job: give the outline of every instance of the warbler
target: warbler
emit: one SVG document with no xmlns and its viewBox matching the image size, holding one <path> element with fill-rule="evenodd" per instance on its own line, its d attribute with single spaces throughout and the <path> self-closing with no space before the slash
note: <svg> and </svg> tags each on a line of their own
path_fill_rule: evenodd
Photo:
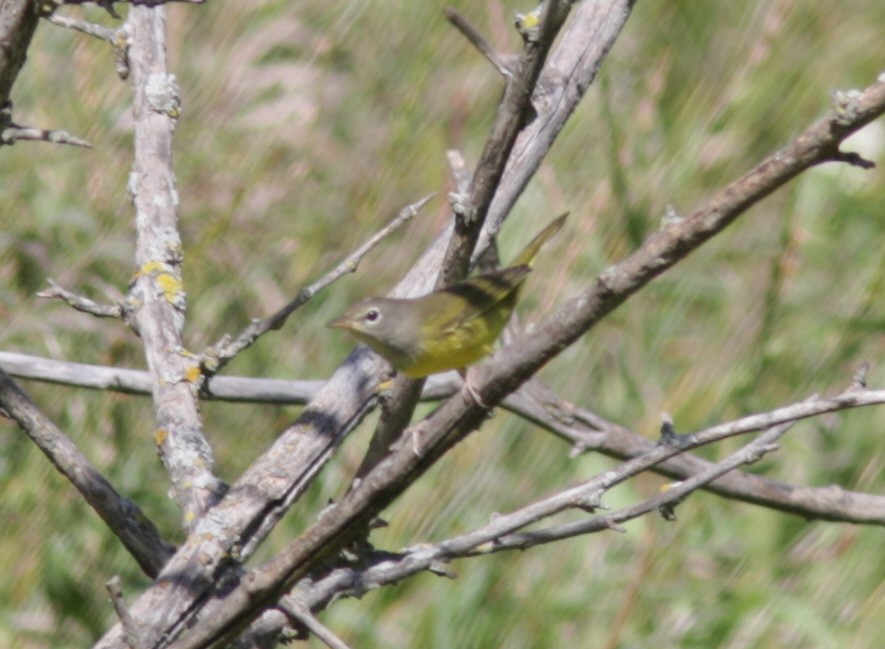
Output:
<svg viewBox="0 0 885 649">
<path fill-rule="evenodd" d="M 327 326 L 343 329 L 384 357 L 398 371 L 411 378 L 418 378 L 453 369 L 462 369 L 479 361 L 491 353 L 495 342 L 508 321 L 516 305 L 522 285 L 540 248 L 561 229 L 567 217 L 567 212 L 554 220 L 530 241 L 508 267 L 474 277 L 420 297 L 407 299 L 372 297 L 361 300 L 348 307 L 342 316 L 330 322 Z"/>
</svg>

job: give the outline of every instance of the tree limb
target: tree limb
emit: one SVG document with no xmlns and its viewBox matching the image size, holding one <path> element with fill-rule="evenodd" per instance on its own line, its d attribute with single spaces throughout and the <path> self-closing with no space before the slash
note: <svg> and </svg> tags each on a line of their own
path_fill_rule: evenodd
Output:
<svg viewBox="0 0 885 649">
<path fill-rule="evenodd" d="M 212 472 L 214 462 L 211 450 L 203 435 L 194 383 L 199 380 L 200 374 L 195 358 L 185 350 L 182 335 L 185 310 L 185 295 L 182 282 L 182 251 L 178 229 L 177 198 L 172 161 L 172 136 L 179 111 L 178 91 L 173 76 L 167 71 L 165 44 L 165 8 L 135 7 L 131 8 L 129 18 L 132 29 L 131 61 L 132 71 L 135 158 L 129 186 L 135 211 L 137 236 L 136 251 L 137 272 L 129 299 L 136 305 L 133 318 L 142 340 L 151 377 L 157 429 L 155 439 L 160 456 L 171 478 L 173 496 L 182 511 L 185 529 L 192 530 L 196 522 L 223 494 L 225 486 Z"/>
<path fill-rule="evenodd" d="M 34 3 L 29 0 L 8 0 L 0 4 L 0 41 L 3 45 L 0 49 L 0 106 L 6 106 L 10 99 L 12 87 L 26 59 L 27 52 L 39 21 L 39 15 L 34 9 Z"/>
<path fill-rule="evenodd" d="M 100 304 L 86 297 L 72 292 L 60 286 L 50 278 L 46 281 L 50 287 L 37 293 L 35 296 L 46 299 L 60 299 L 76 310 L 93 315 L 97 317 L 123 319 L 128 319 L 131 315 L 132 307 L 124 303 L 108 304 Z"/>
<path fill-rule="evenodd" d="M 62 15 L 53 12 L 45 16 L 48 21 L 60 27 L 72 29 L 105 41 L 111 45 L 114 51 L 116 69 L 119 77 L 124 80 L 128 78 L 131 70 L 129 60 L 129 47 L 131 43 L 131 28 L 128 22 L 117 28 L 111 28 Z M 108 3 L 109 10 L 114 17 L 120 18 L 114 15 L 112 4 Z"/>
<path fill-rule="evenodd" d="M 66 477 L 120 540 L 148 576 L 155 577 L 174 551 L 174 547 L 164 541 L 154 525 L 135 503 L 121 496 L 70 440 L 36 406 L 15 384 L 6 373 L 0 370 L 0 407 L 15 421 L 52 463 L 60 473 Z"/>
<path fill-rule="evenodd" d="M 648 451 L 655 444 L 643 435 L 610 421 L 583 407 L 564 401 L 537 379 L 533 378 L 503 400 L 501 407 L 549 431 L 572 445 L 572 456 L 592 451 L 619 459 L 630 459 Z M 841 490 L 836 499 L 832 487 L 811 487 L 788 484 L 759 475 L 735 471 L 705 486 L 706 490 L 724 497 L 794 514 L 810 520 L 824 520 L 857 524 L 881 524 L 882 496 Z M 130 394 L 151 395 L 151 386 L 149 374 L 145 371 L 80 364 L 0 351 L 0 367 L 12 376 L 66 385 L 114 391 Z M 223 401 L 285 405 L 304 405 L 314 398 L 324 384 L 320 381 L 303 381 L 220 376 L 213 379 L 204 398 Z M 687 452 L 654 466 L 654 471 L 676 480 L 685 479 L 708 468 L 712 463 Z M 423 401 L 436 401 L 450 397 L 461 387 L 462 381 L 454 372 L 428 378 L 422 397 Z M 879 404 L 885 403 L 885 391 L 875 391 L 881 398 Z"/>
</svg>

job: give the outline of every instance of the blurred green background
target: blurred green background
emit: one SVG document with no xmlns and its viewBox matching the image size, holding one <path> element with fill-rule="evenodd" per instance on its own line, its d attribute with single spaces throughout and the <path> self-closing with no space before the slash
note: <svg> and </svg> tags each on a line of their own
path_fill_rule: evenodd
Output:
<svg viewBox="0 0 885 649">
<path fill-rule="evenodd" d="M 277 308 L 358 245 L 403 206 L 434 190 L 440 196 L 404 230 L 385 241 L 360 267 L 235 361 L 227 373 L 278 378 L 324 378 L 346 356 L 351 341 L 322 325 L 357 297 L 386 292 L 445 223 L 451 183 L 444 151 L 457 147 L 472 165 L 482 147 L 502 85 L 494 70 L 445 22 L 438 2 L 270 2 L 170 5 L 168 49 L 184 103 L 175 144 L 188 301 L 187 341 L 195 351 Z M 355 647 L 761 647 L 878 648 L 885 633 L 885 568 L 882 529 L 818 523 L 698 493 L 680 507 L 675 525 L 651 516 L 628 525 L 628 534 L 605 533 L 529 551 L 455 563 L 456 582 L 425 575 L 355 600 L 339 601 L 320 618 Z M 526 324 L 539 320 L 657 229 L 668 205 L 683 214 L 827 112 L 829 91 L 869 85 L 885 68 L 885 4 L 880 0 L 727 2 L 640 2 L 597 80 L 500 236 L 505 260 L 546 220 L 571 209 L 568 232 L 550 244 L 527 288 L 520 315 Z M 724 234 L 650 286 L 545 368 L 541 376 L 563 396 L 652 437 L 665 410 L 683 432 L 845 387 L 862 361 L 873 361 L 870 385 L 885 385 L 885 207 L 885 122 L 879 120 L 853 139 L 850 146 L 881 164 L 873 172 L 832 165 L 810 171 L 753 209 Z M 133 219 L 125 184 L 131 163 L 129 86 L 115 77 L 112 52 L 101 42 L 43 23 L 13 93 L 19 123 L 65 129 L 94 143 L 94 151 L 28 142 L 0 150 L 0 348 L 85 363 L 144 367 L 138 339 L 116 322 L 100 321 L 33 297 L 48 278 L 98 299 L 120 299 L 133 270 Z M 4 419 L 0 427 L 0 646 L 27 648 L 89 645 L 115 618 L 103 585 L 112 574 L 121 574 L 130 599 L 148 583 L 115 539 L 19 430 Z M 501 411 L 389 510 L 390 527 L 372 535 L 377 546 L 392 549 L 468 531 L 491 517 L 613 466 L 614 461 L 590 454 L 571 461 L 563 442 Z M 136 500 L 174 543 L 183 537 L 152 442 L 152 407 L 147 399 L 29 383 L 22 385 L 124 495 Z M 780 451 L 751 470 L 791 483 L 885 492 L 885 409 L 835 414 L 795 426 Z M 299 412 L 297 408 L 206 403 L 202 411 L 221 477 L 231 482 Z M 262 549 L 260 559 L 292 539 L 330 498 L 339 496 L 362 456 L 373 417 L 353 436 Z M 532 6 L 489 0 L 451 2 L 504 52 L 520 48 L 511 15 Z M 656 492 L 663 480 L 646 476 L 607 495 L 610 506 L 626 504 Z M 100 10 L 64 10 L 110 25 Z M 735 441 L 703 452 L 713 459 L 734 449 Z"/>
</svg>

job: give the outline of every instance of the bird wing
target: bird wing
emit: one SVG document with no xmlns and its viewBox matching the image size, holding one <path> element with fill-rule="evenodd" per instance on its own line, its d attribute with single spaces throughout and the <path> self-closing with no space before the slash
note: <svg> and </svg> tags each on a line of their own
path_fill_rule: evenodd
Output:
<svg viewBox="0 0 885 649">
<path fill-rule="evenodd" d="M 520 265 L 481 275 L 457 284 L 441 292 L 462 303 L 462 308 L 454 310 L 459 313 L 444 324 L 444 328 L 448 330 L 456 330 L 496 307 L 513 294 L 531 270 L 528 265 Z"/>
</svg>

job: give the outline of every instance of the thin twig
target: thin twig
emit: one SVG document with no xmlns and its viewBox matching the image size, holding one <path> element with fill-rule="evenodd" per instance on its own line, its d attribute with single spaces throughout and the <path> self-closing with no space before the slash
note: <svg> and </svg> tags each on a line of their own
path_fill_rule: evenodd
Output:
<svg viewBox="0 0 885 649">
<path fill-rule="evenodd" d="M 527 532 L 507 534 L 494 538 L 487 547 L 477 548 L 475 554 L 527 548 L 573 537 L 601 531 L 657 510 L 668 520 L 675 520 L 675 508 L 689 495 L 740 466 L 756 462 L 763 456 L 780 448 L 775 443 L 795 422 L 788 422 L 767 430 L 757 438 L 723 460 L 686 480 L 668 485 L 658 494 L 635 504 L 610 513 L 601 514 L 588 519 Z M 588 485 L 588 489 L 595 495 L 596 485 Z M 579 492 L 574 499 L 581 498 Z"/>
<path fill-rule="evenodd" d="M 131 649 L 143 649 L 143 645 L 137 625 L 132 617 L 123 595 L 122 590 L 122 584 L 120 576 L 116 575 L 106 582 L 106 587 L 109 593 L 116 612 L 124 631 L 124 640 Z"/>
<path fill-rule="evenodd" d="M 19 125 L 12 120 L 12 102 L 8 101 L 0 110 L 0 145 L 12 145 L 19 141 L 44 141 L 59 144 L 66 144 L 88 148 L 92 148 L 91 143 L 61 130 L 48 130 Z"/>
<path fill-rule="evenodd" d="M 130 72 L 129 57 L 129 47 L 131 43 L 131 29 L 128 22 L 116 28 L 111 28 L 86 21 L 50 12 L 46 17 L 49 21 L 58 26 L 76 30 L 107 42 L 113 47 L 114 51 L 117 72 L 119 77 L 124 80 L 128 78 Z M 107 7 L 115 18 L 120 18 L 113 14 L 113 7 L 109 3 Z"/>
<path fill-rule="evenodd" d="M 525 533 L 508 533 L 503 530 L 515 530 L 537 521 L 539 512 L 548 517 L 565 507 L 561 493 L 508 514 L 497 515 L 486 525 L 463 535 L 432 544 L 419 544 L 395 553 L 377 553 L 376 557 L 367 557 L 362 568 L 345 567 L 336 569 L 319 581 L 299 586 L 299 594 L 312 611 L 322 610 L 337 598 L 344 596 L 360 597 L 370 590 L 401 581 L 422 571 L 438 572 L 440 566 L 457 559 L 516 549 L 526 549 L 533 546 L 575 536 L 608 530 L 622 531 L 621 523 L 656 510 L 673 508 L 688 495 L 741 465 L 755 461 L 763 454 L 776 449 L 774 442 L 793 424 L 787 423 L 767 431 L 722 461 L 712 465 L 707 471 L 631 506 L 576 522 Z M 612 486 L 612 472 L 606 472 L 571 490 L 566 500 L 577 508 L 587 501 L 597 502 L 600 494 Z M 618 477 L 625 479 L 643 471 L 638 465 Z"/>
<path fill-rule="evenodd" d="M 324 276 L 299 292 L 295 298 L 271 316 L 263 320 L 255 320 L 240 334 L 232 341 L 228 335 L 223 337 L 200 355 L 200 369 L 205 377 L 210 377 L 216 374 L 238 354 L 253 344 L 260 337 L 270 331 L 280 329 L 292 313 L 305 304 L 321 291 L 345 275 L 356 271 L 361 260 L 381 241 L 416 215 L 420 209 L 430 201 L 435 194 L 429 194 L 418 201 L 403 208 L 396 217 Z"/>
<path fill-rule="evenodd" d="M 469 20 L 452 7 L 445 7 L 443 11 L 446 18 L 498 71 L 506 79 L 513 75 L 512 69 L 518 57 L 510 55 L 504 55 L 498 52 Z"/>
<path fill-rule="evenodd" d="M 116 33 L 118 29 L 107 27 L 86 21 L 54 13 L 44 17 L 50 22 L 60 27 L 72 29 L 93 37 L 100 39 L 113 44 L 116 38 Z"/>
<path fill-rule="evenodd" d="M 320 622 L 303 604 L 291 596 L 283 597 L 277 607 L 282 610 L 294 620 L 298 624 L 302 625 L 322 642 L 331 649 L 351 649 L 348 645 L 334 634 L 331 630 Z"/>
<path fill-rule="evenodd" d="M 132 309 L 122 303 L 112 304 L 100 304 L 86 297 L 72 292 L 60 286 L 50 278 L 46 280 L 50 287 L 37 293 L 37 297 L 48 299 L 60 299 L 76 310 L 93 315 L 97 317 L 123 319 L 125 320 Z"/>
</svg>

